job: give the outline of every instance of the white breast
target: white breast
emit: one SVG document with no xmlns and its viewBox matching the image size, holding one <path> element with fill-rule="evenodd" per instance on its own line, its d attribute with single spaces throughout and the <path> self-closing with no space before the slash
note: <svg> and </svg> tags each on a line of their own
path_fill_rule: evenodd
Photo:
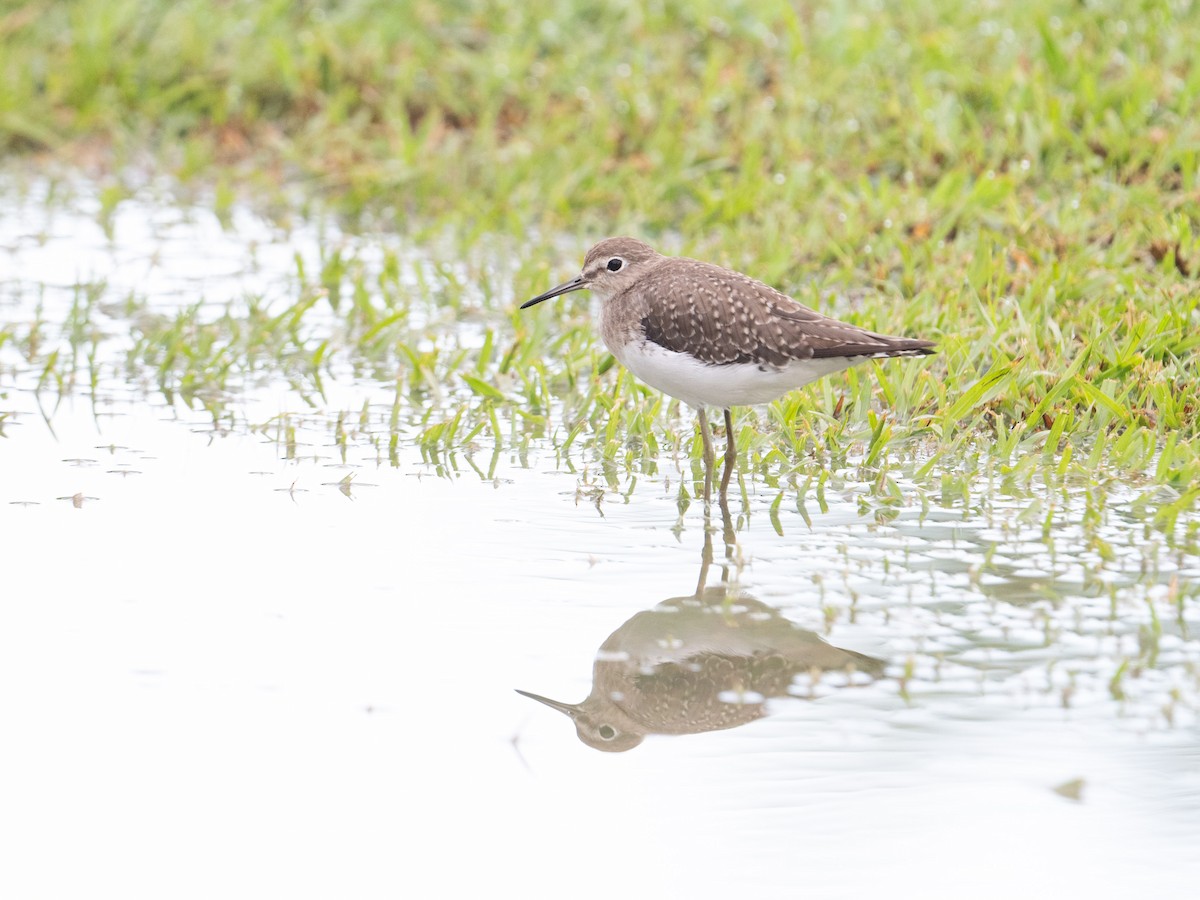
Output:
<svg viewBox="0 0 1200 900">
<path fill-rule="evenodd" d="M 722 408 L 766 403 L 826 375 L 846 369 L 868 357 L 812 359 L 791 361 L 784 369 L 761 368 L 755 363 L 714 365 L 705 364 L 686 354 L 672 351 L 648 341 L 634 341 L 619 348 L 609 347 L 615 357 L 641 381 L 694 407 L 708 406 Z"/>
</svg>

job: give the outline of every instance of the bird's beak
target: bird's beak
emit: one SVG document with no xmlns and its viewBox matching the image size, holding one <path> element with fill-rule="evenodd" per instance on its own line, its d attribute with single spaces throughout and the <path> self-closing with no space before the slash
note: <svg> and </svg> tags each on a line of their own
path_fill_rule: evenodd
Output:
<svg viewBox="0 0 1200 900">
<path fill-rule="evenodd" d="M 573 718 L 578 714 L 578 706 L 557 701 L 538 695 L 518 689 L 515 689 L 517 693 L 546 705 Z"/>
<path fill-rule="evenodd" d="M 533 298 L 521 305 L 520 309 L 526 309 L 544 301 L 570 292 L 582 289 L 586 289 L 588 286 L 584 279 L 582 273 L 574 279 L 557 286 L 548 291 Z"/>
</svg>

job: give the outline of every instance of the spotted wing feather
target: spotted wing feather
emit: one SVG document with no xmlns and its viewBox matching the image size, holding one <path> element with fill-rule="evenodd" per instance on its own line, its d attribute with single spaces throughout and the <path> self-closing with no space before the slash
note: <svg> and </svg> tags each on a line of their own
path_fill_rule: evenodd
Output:
<svg viewBox="0 0 1200 900">
<path fill-rule="evenodd" d="M 780 368 L 792 361 L 836 357 L 914 355 L 932 352 L 933 342 L 885 336 L 821 315 L 776 290 L 741 273 L 691 259 L 669 258 L 655 271 L 656 295 L 647 300 L 640 323 L 647 339 L 670 350 L 685 353 L 712 365 L 747 363 Z"/>
</svg>

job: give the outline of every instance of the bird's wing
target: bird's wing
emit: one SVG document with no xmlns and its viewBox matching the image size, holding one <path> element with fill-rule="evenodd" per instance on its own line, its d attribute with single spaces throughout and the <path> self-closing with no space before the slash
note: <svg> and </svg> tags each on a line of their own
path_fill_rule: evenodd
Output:
<svg viewBox="0 0 1200 900">
<path fill-rule="evenodd" d="M 833 357 L 919 354 L 931 352 L 932 342 L 885 336 L 821 315 L 767 285 L 736 272 L 693 260 L 667 259 L 655 273 L 656 291 L 646 299 L 641 323 L 647 339 L 670 350 L 688 354 L 709 364 L 750 363 L 774 367 L 786 366 L 790 361 Z"/>
</svg>

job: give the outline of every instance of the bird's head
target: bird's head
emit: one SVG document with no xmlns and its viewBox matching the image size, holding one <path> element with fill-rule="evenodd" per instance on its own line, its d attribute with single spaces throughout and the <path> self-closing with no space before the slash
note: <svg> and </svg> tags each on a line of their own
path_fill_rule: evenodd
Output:
<svg viewBox="0 0 1200 900">
<path fill-rule="evenodd" d="M 598 242 L 587 251 L 581 272 L 577 277 L 533 298 L 521 305 L 522 310 L 552 298 L 571 292 L 585 289 L 593 291 L 602 301 L 621 293 L 646 274 L 655 263 L 664 258 L 646 243 L 631 237 L 611 237 Z"/>
</svg>

